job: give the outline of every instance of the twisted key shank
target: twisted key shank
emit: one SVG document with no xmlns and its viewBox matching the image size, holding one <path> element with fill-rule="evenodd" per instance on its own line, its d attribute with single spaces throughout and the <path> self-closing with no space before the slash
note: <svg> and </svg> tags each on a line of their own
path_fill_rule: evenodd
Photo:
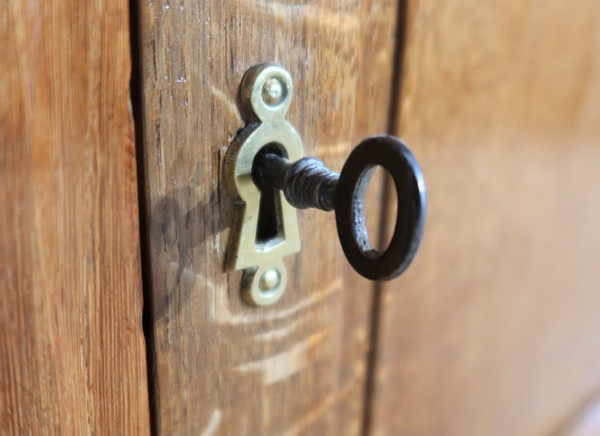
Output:
<svg viewBox="0 0 600 436">
<path fill-rule="evenodd" d="M 260 189 L 276 188 L 282 190 L 288 202 L 293 206 L 300 209 L 313 207 L 326 211 L 330 211 L 334 209 L 335 190 L 339 179 L 339 174 L 327 168 L 318 158 L 303 158 L 293 163 L 274 153 L 265 152 L 257 154 L 253 166 L 253 177 L 255 182 Z"/>
</svg>

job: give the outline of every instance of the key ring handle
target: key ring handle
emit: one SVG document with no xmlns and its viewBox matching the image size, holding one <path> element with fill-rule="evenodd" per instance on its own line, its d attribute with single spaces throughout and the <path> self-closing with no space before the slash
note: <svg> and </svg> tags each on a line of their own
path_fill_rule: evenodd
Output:
<svg viewBox="0 0 600 436">
<path fill-rule="evenodd" d="M 342 248 L 349 262 L 358 273 L 372 280 L 389 280 L 401 274 L 411 263 L 419 247 L 424 229 L 426 210 L 426 188 L 423 174 L 415 157 L 408 147 L 399 139 L 389 135 L 377 135 L 366 138 L 351 152 L 341 172 L 335 195 L 335 211 L 338 234 Z M 393 236 L 386 251 L 379 251 L 373 248 L 369 240 L 365 219 L 365 194 L 372 173 L 376 166 L 381 166 L 389 172 L 395 184 L 398 208 Z"/>
</svg>

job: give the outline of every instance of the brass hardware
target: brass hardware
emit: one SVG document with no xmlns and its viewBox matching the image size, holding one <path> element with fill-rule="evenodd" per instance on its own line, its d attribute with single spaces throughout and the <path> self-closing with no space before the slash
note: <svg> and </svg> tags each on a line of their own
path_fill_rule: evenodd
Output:
<svg viewBox="0 0 600 436">
<path fill-rule="evenodd" d="M 242 296 L 247 303 L 260 306 L 272 304 L 278 300 L 286 289 L 287 273 L 282 258 L 301 249 L 296 210 L 287 201 L 280 190 L 262 191 L 253 182 L 252 169 L 255 156 L 264 148 L 294 162 L 304 156 L 301 138 L 295 130 L 284 118 L 292 98 L 293 84 L 290 74 L 281 66 L 271 63 L 254 66 L 245 74 L 240 87 L 238 105 L 243 118 L 247 125 L 241 130 L 228 148 L 223 169 L 226 184 L 234 199 L 234 221 L 230 232 L 224 269 L 230 271 L 243 269 Z M 271 214 L 265 219 L 271 222 L 270 231 L 262 236 L 259 220 L 260 214 Z M 266 202 L 261 200 L 261 195 L 272 196 L 269 210 Z"/>
</svg>

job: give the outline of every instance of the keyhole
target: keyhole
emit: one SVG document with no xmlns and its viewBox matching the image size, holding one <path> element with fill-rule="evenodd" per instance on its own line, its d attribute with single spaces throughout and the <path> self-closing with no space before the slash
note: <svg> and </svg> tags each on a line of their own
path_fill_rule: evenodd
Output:
<svg viewBox="0 0 600 436">
<path fill-rule="evenodd" d="M 283 236 L 280 220 L 280 206 L 277 192 L 272 189 L 265 189 L 261 191 L 256 238 L 256 245 L 262 246 L 270 241 Z"/>
<path fill-rule="evenodd" d="M 255 246 L 257 250 L 261 251 L 284 240 L 285 238 L 281 207 L 281 196 L 280 191 L 270 187 L 260 187 L 261 191 L 259 207 L 257 228 L 255 240 Z M 285 158 L 286 154 L 281 146 L 277 144 L 269 144 L 261 148 L 259 153 L 268 152 L 274 153 Z"/>
</svg>

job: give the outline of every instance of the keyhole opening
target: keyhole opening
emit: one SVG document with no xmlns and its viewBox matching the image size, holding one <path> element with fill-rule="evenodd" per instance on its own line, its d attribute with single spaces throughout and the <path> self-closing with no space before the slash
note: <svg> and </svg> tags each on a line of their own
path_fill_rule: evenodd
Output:
<svg viewBox="0 0 600 436">
<path fill-rule="evenodd" d="M 279 190 L 271 187 L 263 186 L 259 188 L 261 191 L 259 207 L 257 228 L 255 240 L 255 246 L 258 251 L 263 251 L 285 239 L 285 233 L 283 223 L 281 207 L 281 194 Z M 287 157 L 287 154 L 281 145 L 274 143 L 263 146 L 258 153 L 263 153 L 268 152 L 276 154 L 282 157 Z"/>
</svg>

